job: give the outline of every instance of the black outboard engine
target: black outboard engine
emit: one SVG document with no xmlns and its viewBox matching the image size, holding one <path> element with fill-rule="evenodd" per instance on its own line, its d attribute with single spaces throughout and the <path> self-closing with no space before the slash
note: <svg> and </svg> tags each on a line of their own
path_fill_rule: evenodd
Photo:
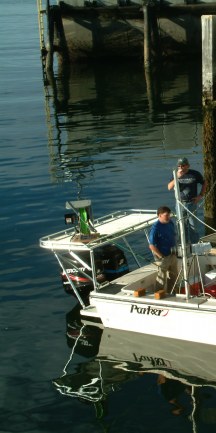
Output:
<svg viewBox="0 0 216 433">
<path fill-rule="evenodd" d="M 129 272 L 129 269 L 127 261 L 123 251 L 118 247 L 114 244 L 109 244 L 101 248 L 100 258 L 101 258 L 103 266 L 103 272 L 106 277 L 106 280 L 111 281 Z"/>
<path fill-rule="evenodd" d="M 129 272 L 127 260 L 124 253 L 120 248 L 113 244 L 108 244 L 94 251 L 96 274 L 97 281 L 100 283 L 107 281 L 111 281 Z M 81 294 L 88 296 L 89 292 L 93 289 L 93 285 L 91 280 L 84 276 L 81 271 L 85 272 L 87 275 L 91 275 L 91 272 L 69 254 L 65 257 L 68 264 L 70 261 L 70 267 L 66 264 L 65 268 L 70 277 L 71 280 L 75 286 Z M 61 275 L 64 288 L 67 293 L 74 294 L 72 287 L 70 285 L 64 272 Z M 83 251 L 79 253 L 79 257 L 86 263 L 90 266 L 90 256 L 89 251 Z"/>
</svg>

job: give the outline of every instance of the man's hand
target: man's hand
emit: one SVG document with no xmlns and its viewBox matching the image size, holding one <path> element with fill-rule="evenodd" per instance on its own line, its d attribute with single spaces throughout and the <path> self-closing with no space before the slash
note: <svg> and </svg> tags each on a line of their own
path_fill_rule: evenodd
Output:
<svg viewBox="0 0 216 433">
<path fill-rule="evenodd" d="M 201 195 L 197 195 L 199 196 L 192 198 L 192 202 L 195 204 L 197 204 L 203 197 Z"/>
<path fill-rule="evenodd" d="M 182 169 L 180 167 L 177 172 L 177 177 L 180 178 L 183 174 L 184 173 Z"/>
</svg>

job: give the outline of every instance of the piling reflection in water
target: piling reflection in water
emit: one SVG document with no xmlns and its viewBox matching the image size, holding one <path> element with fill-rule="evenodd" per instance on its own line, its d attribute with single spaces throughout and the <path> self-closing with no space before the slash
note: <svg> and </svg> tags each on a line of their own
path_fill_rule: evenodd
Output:
<svg viewBox="0 0 216 433">
<path fill-rule="evenodd" d="M 198 89 L 201 88 L 201 78 L 199 74 L 194 75 L 194 65 L 188 65 L 186 69 L 182 66 L 170 64 L 151 69 L 147 75 L 144 71 L 142 63 L 136 62 L 126 63 L 112 65 L 110 64 L 77 65 L 71 66 L 71 70 L 67 69 L 59 71 L 46 87 L 53 98 L 53 104 L 50 109 L 50 98 L 46 98 L 47 108 L 47 122 L 49 133 L 49 139 L 52 174 L 56 180 L 73 180 L 76 172 L 78 178 L 92 170 L 99 164 L 100 155 L 118 146 L 129 148 L 134 151 L 142 146 L 151 146 L 151 142 L 160 145 L 163 138 L 166 143 L 167 150 L 172 151 L 177 145 L 179 149 L 186 148 L 191 141 L 200 143 L 202 114 L 198 109 L 201 99 L 201 94 Z M 182 127 L 187 141 L 178 138 L 182 136 Z"/>
<path fill-rule="evenodd" d="M 149 405 L 153 404 L 153 414 L 157 406 L 157 414 L 160 419 L 160 411 L 177 416 L 181 415 L 187 422 L 193 426 L 193 431 L 199 431 L 207 425 L 216 426 L 216 370 L 215 355 L 210 347 L 205 345 L 189 344 L 178 341 L 147 336 L 143 336 L 133 333 L 108 329 L 102 329 L 101 325 L 84 324 L 79 320 L 78 307 L 66 316 L 67 326 L 67 343 L 71 350 L 71 354 L 65 365 L 62 376 L 53 380 L 54 387 L 64 396 L 77 398 L 81 402 L 94 405 L 96 417 L 106 419 L 113 407 L 112 401 L 116 399 L 114 394 L 118 393 L 120 399 L 127 395 L 127 407 L 133 414 L 133 409 L 130 405 L 130 398 L 135 393 L 136 399 L 135 404 L 142 404 L 142 411 L 139 416 L 148 416 Z M 119 402 L 119 411 L 124 404 Z M 148 401 L 145 414 L 145 400 Z"/>
</svg>

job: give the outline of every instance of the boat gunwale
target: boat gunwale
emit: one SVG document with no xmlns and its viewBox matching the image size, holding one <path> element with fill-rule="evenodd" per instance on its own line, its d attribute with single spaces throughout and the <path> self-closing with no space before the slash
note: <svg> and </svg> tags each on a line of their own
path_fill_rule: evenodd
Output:
<svg viewBox="0 0 216 433">
<path fill-rule="evenodd" d="M 91 291 L 91 299 L 97 298 L 97 300 L 102 301 L 111 302 L 115 301 L 115 303 L 127 303 L 141 305 L 150 305 L 157 306 L 162 308 L 177 309 L 189 310 L 198 311 L 206 311 L 211 312 L 215 314 L 216 310 L 216 299 L 212 299 L 215 306 L 211 306 L 212 310 L 204 307 L 209 300 L 209 298 L 203 297 L 192 296 L 189 300 L 184 297 L 176 295 L 167 295 L 167 297 L 162 299 L 154 299 L 154 293 L 152 293 L 143 297 L 137 297 L 132 295 L 123 294 L 119 294 L 105 293 L 100 287 L 99 291 Z M 170 300 L 167 298 L 172 298 Z"/>
</svg>

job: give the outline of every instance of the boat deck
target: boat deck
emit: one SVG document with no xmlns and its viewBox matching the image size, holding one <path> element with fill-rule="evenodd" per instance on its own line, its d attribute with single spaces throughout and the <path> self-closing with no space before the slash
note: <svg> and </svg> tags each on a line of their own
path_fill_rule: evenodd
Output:
<svg viewBox="0 0 216 433">
<path fill-rule="evenodd" d="M 98 297 L 108 301 L 109 299 L 111 300 L 115 299 L 115 301 L 134 302 L 143 304 L 150 303 L 156 305 L 171 306 L 175 306 L 187 308 L 195 307 L 199 308 L 199 306 L 207 302 L 207 298 L 204 298 L 193 296 L 186 300 L 186 296 L 181 294 L 168 294 L 162 299 L 155 299 L 153 291 L 147 291 L 145 295 L 140 297 L 134 296 L 134 292 L 135 291 L 131 290 L 131 294 L 123 285 L 115 284 L 110 284 L 107 288 L 105 287 L 97 293 L 98 292 L 91 292 L 91 298 L 93 299 Z M 212 302 L 208 301 L 208 309 L 212 308 L 216 309 L 216 300 L 212 300 Z"/>
</svg>

